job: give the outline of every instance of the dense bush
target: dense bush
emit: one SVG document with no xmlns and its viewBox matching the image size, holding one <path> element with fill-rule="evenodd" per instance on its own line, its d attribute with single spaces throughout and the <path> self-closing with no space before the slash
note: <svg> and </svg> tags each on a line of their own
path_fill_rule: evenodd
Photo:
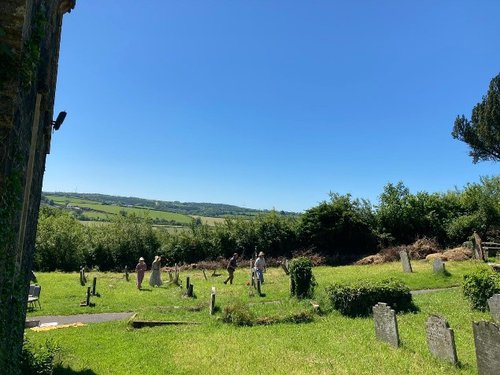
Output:
<svg viewBox="0 0 500 375">
<path fill-rule="evenodd" d="M 471 273 L 464 275 L 463 290 L 464 297 L 470 302 L 472 308 L 483 311 L 487 310 L 487 300 L 495 294 L 500 292 L 500 275 L 495 273 L 491 270 L 481 269 Z"/>
<path fill-rule="evenodd" d="M 369 316 L 372 312 L 372 307 L 379 302 L 383 302 L 388 304 L 396 311 L 411 311 L 416 309 L 409 288 L 399 281 L 391 279 L 382 281 L 366 281 L 347 285 L 336 283 L 327 287 L 326 290 L 333 308 L 342 314 L 350 317 L 363 316 Z"/>
<path fill-rule="evenodd" d="M 312 297 L 316 284 L 312 270 L 312 262 L 307 258 L 305 257 L 293 258 L 289 263 L 289 267 L 291 295 L 300 298 L 307 298 Z"/>
<path fill-rule="evenodd" d="M 59 348 L 48 341 L 44 345 L 36 346 L 32 344 L 26 339 L 25 340 L 23 346 L 21 357 L 20 366 L 21 374 L 26 375 L 52 375 L 54 369 L 56 356 L 59 351 Z"/>
<path fill-rule="evenodd" d="M 57 209 L 46 207 L 42 207 L 39 217 L 36 240 L 35 263 L 35 269 L 46 271 L 53 271 L 57 269 L 64 271 L 76 271 L 84 262 L 90 248 L 90 240 L 87 229 L 72 216 L 68 213 Z"/>
</svg>

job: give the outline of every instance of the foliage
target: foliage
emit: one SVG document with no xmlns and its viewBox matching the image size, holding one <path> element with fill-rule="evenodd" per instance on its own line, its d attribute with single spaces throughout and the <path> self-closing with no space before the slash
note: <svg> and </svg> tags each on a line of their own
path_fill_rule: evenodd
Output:
<svg viewBox="0 0 500 375">
<path fill-rule="evenodd" d="M 487 309 L 487 300 L 495 294 L 500 292 L 500 275 L 497 274 L 490 270 L 482 269 L 477 270 L 477 271 L 464 275 L 463 286 L 463 292 L 464 296 L 469 302 L 472 308 L 477 310 L 484 311 Z"/>
<path fill-rule="evenodd" d="M 330 201 L 321 203 L 317 206 L 306 211 L 301 218 L 298 230 L 302 246 L 309 247 L 333 260 L 352 260 L 358 256 L 373 251 L 377 243 L 374 227 L 375 221 L 370 203 L 366 200 L 352 199 L 349 194 L 343 196 L 335 193 L 330 193 Z"/>
<path fill-rule="evenodd" d="M 24 43 L 20 69 L 22 85 L 27 89 L 31 87 L 37 71 L 41 56 L 41 44 L 45 33 L 45 29 L 48 22 L 44 13 L 45 10 L 42 3 L 42 5 L 38 12 L 36 13 L 32 27 L 30 38 Z"/>
<path fill-rule="evenodd" d="M 488 93 L 483 97 L 482 101 L 476 104 L 472 111 L 471 119 L 469 120 L 463 115 L 457 117 L 454 123 L 452 137 L 468 144 L 471 150 L 469 154 L 473 159 L 473 163 L 489 160 L 500 161 L 500 73 L 490 81 Z"/>
<path fill-rule="evenodd" d="M 35 261 L 35 266 L 37 270 L 50 271 L 56 270 L 71 271 L 77 270 L 84 262 L 89 249 L 90 242 L 86 228 L 68 213 L 55 209 L 47 207 L 41 207 L 40 211 L 36 238 Z"/>
<path fill-rule="evenodd" d="M 29 340 L 25 338 L 21 356 L 20 368 L 22 375 L 52 375 L 54 370 L 56 357 L 60 350 L 60 349 L 49 341 L 46 341 L 45 344 L 37 345 L 32 344 Z"/>
<path fill-rule="evenodd" d="M 230 304 L 226 305 L 223 310 L 223 316 L 222 318 L 225 323 L 231 323 L 238 326 L 250 326 L 254 324 L 254 317 L 251 313 L 247 305 L 240 302 Z"/>
<path fill-rule="evenodd" d="M 349 284 L 345 284 L 335 283 L 327 287 L 326 290 L 330 298 L 333 308 L 342 314 L 350 317 L 363 316 L 369 316 L 372 312 L 372 307 L 379 302 L 384 302 L 391 306 L 395 311 L 411 311 L 415 309 L 409 288 L 401 282 L 393 279 L 379 281 L 365 281 Z"/>
<path fill-rule="evenodd" d="M 304 257 L 299 257 L 291 260 L 289 264 L 290 280 L 290 291 L 292 296 L 295 296 L 300 299 L 312 297 L 314 293 L 314 289 L 316 285 L 316 281 L 312 272 L 312 263 L 308 258 Z"/>
<path fill-rule="evenodd" d="M 15 56 L 13 50 L 6 45 L 5 43 L 0 41 L 0 90 L 2 90 L 5 83 L 10 80 L 13 79 L 17 71 L 15 60 Z M 6 34 L 4 29 L 0 26 L 0 40 L 4 38 Z"/>
</svg>

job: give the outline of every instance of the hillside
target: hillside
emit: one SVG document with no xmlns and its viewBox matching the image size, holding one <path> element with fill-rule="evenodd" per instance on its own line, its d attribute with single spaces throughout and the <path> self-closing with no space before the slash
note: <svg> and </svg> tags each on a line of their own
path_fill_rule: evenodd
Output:
<svg viewBox="0 0 500 375">
<path fill-rule="evenodd" d="M 260 213 L 270 212 L 266 210 L 259 210 L 246 208 L 225 204 L 150 200 L 136 197 L 124 197 L 100 194 L 53 192 L 42 192 L 42 203 L 61 207 L 70 208 L 78 215 L 81 220 L 96 221 L 108 221 L 113 215 L 133 213 L 142 216 L 148 215 L 156 224 L 179 225 L 186 225 L 198 218 L 203 222 L 211 223 L 221 221 L 225 217 L 252 217 Z M 298 215 L 295 213 L 281 211 L 281 215 Z"/>
</svg>

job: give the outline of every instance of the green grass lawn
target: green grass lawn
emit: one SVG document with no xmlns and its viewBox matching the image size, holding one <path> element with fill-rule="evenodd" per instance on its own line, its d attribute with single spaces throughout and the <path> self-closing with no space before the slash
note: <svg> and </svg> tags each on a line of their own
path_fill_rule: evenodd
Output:
<svg viewBox="0 0 500 375">
<path fill-rule="evenodd" d="M 205 280 L 201 271 L 184 272 L 181 276 L 182 282 L 188 274 L 195 287 L 196 299 L 182 297 L 180 288 L 173 286 L 137 291 L 134 286 L 135 276 L 131 274 L 131 282 L 126 282 L 121 274 L 97 273 L 99 297 L 93 297 L 94 308 L 79 308 L 78 303 L 84 299 L 85 288 L 79 285 L 78 274 L 49 273 L 37 275 L 42 288 L 42 310 L 30 312 L 30 316 L 54 314 L 73 314 L 85 312 L 135 311 L 139 318 L 193 321 L 201 324 L 186 326 L 167 326 L 134 330 L 128 328 L 126 322 L 99 323 L 77 328 L 71 328 L 27 334 L 32 341 L 42 343 L 48 339 L 58 344 L 62 349 L 63 367 L 68 366 L 74 371 L 90 370 L 97 374 L 204 374 L 208 373 L 229 374 L 471 374 L 477 373 L 471 324 L 472 320 L 487 319 L 489 314 L 471 311 L 458 288 L 413 296 L 420 312 L 397 315 L 403 348 L 395 349 L 375 339 L 372 318 L 346 318 L 335 312 L 316 317 L 312 323 L 243 327 L 237 327 L 220 322 L 221 312 L 212 317 L 208 313 L 210 287 L 215 285 L 217 292 L 217 305 L 222 308 L 235 300 L 248 304 L 253 314 L 260 317 L 272 317 L 311 309 L 309 302 L 290 299 L 288 295 L 288 278 L 281 269 L 269 269 L 263 289 L 264 297 L 251 296 L 247 285 L 248 271 L 241 269 L 235 272 L 235 285 L 224 285 L 222 276 Z M 326 308 L 325 286 L 334 281 L 347 282 L 362 279 L 379 279 L 396 276 L 413 289 L 448 287 L 459 285 L 465 272 L 484 265 L 474 262 L 447 262 L 448 276 L 434 276 L 429 262 L 414 262 L 414 274 L 404 274 L 399 263 L 370 266 L 318 267 L 313 270 L 318 283 L 316 298 Z M 425 336 L 424 323 L 429 314 L 439 314 L 446 318 L 455 332 L 458 356 L 462 366 L 457 368 L 435 359 L 428 353 Z M 59 367 L 57 374 L 73 373 Z"/>
</svg>

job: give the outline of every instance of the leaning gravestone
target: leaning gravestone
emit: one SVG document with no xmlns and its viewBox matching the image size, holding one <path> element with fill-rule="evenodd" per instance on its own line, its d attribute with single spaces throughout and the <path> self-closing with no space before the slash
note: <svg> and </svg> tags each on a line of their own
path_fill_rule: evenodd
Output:
<svg viewBox="0 0 500 375">
<path fill-rule="evenodd" d="M 498 375 L 500 372 L 500 327 L 493 323 L 485 321 L 473 322 L 473 329 L 476 355 L 478 372 L 479 375 Z"/>
<path fill-rule="evenodd" d="M 494 294 L 492 297 L 487 300 L 490 312 L 491 312 L 493 320 L 497 323 L 500 324 L 500 294 Z"/>
<path fill-rule="evenodd" d="M 433 272 L 437 273 L 444 272 L 445 270 L 445 265 L 442 259 L 438 258 L 433 261 Z"/>
<path fill-rule="evenodd" d="M 403 269 L 405 273 L 412 273 L 412 268 L 409 256 L 407 251 L 405 250 L 403 250 L 399 252 L 400 258 L 402 263 Z"/>
<path fill-rule="evenodd" d="M 375 324 L 375 331 L 377 339 L 384 341 L 397 348 L 400 344 L 396 315 L 394 310 L 389 307 L 386 303 L 377 303 L 373 308 L 373 316 Z"/>
<path fill-rule="evenodd" d="M 426 330 L 427 342 L 430 352 L 436 357 L 448 361 L 457 366 L 458 361 L 453 330 L 449 326 L 446 320 L 436 315 L 431 315 L 426 322 Z"/>
</svg>

